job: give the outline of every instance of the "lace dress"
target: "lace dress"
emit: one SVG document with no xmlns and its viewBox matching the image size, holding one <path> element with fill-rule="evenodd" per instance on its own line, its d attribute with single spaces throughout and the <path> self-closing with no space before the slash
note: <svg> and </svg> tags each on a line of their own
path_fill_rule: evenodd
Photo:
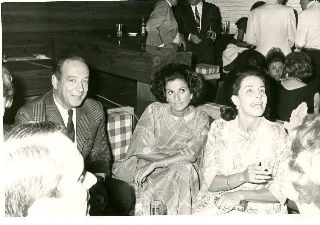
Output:
<svg viewBox="0 0 320 225">
<path fill-rule="evenodd" d="M 287 135 L 281 125 L 269 121 L 264 118 L 256 131 L 247 133 L 239 129 L 238 124 L 238 117 L 234 120 L 230 121 L 225 121 L 221 119 L 214 121 L 211 125 L 204 154 L 204 159 L 202 173 L 202 183 L 200 191 L 194 200 L 193 209 L 193 214 L 221 214 L 220 210 L 215 207 L 214 202 L 215 196 L 219 196 L 222 192 L 210 192 L 208 188 L 216 175 L 231 175 L 245 170 L 250 165 L 259 162 L 272 173 L 273 179 L 266 184 L 258 184 L 246 183 L 229 191 L 248 190 L 256 190 L 268 188 L 271 192 L 281 203 L 259 203 L 249 202 L 246 212 L 254 214 L 259 213 L 287 213 L 284 203 L 286 199 L 285 195 L 281 191 L 281 186 L 283 183 L 280 178 L 285 168 L 285 163 L 289 157 L 289 152 L 287 146 Z"/>
</svg>

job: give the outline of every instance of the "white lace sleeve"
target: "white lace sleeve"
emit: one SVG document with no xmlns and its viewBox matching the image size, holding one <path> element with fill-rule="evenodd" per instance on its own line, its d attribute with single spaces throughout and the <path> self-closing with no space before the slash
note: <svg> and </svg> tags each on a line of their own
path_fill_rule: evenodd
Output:
<svg viewBox="0 0 320 225">
<path fill-rule="evenodd" d="M 221 145 L 222 130 L 225 123 L 221 120 L 215 120 L 211 125 L 206 145 L 204 152 L 203 175 L 203 186 L 201 189 L 204 191 L 208 190 L 209 187 L 212 182 L 214 177 L 221 172 L 219 170 L 221 167 L 222 160 L 221 153 L 223 149 Z"/>
</svg>

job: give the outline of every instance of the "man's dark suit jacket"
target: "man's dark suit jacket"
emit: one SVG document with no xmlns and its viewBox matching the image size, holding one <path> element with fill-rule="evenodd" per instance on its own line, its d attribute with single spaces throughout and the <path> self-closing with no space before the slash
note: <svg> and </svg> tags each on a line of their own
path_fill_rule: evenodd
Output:
<svg viewBox="0 0 320 225">
<path fill-rule="evenodd" d="M 184 35 L 185 40 L 187 40 L 190 33 L 197 35 L 200 39 L 204 40 L 200 44 L 196 45 L 189 41 L 187 41 L 187 50 L 190 50 L 195 55 L 197 63 L 201 62 L 215 64 L 215 54 L 211 55 L 210 51 L 214 52 L 213 41 L 205 38 L 208 30 L 210 29 L 210 24 L 212 30 L 216 33 L 218 38 L 221 34 L 222 30 L 221 17 L 219 9 L 216 5 L 203 1 L 202 15 L 201 22 L 201 29 L 199 33 L 192 9 L 190 4 L 185 0 L 177 5 L 175 8 L 174 13 L 178 24 L 179 32 Z"/>
<path fill-rule="evenodd" d="M 85 169 L 90 172 L 95 173 L 105 173 L 110 176 L 110 150 L 108 146 L 105 130 L 105 118 L 102 105 L 97 101 L 87 98 L 81 106 L 76 109 L 76 133 L 77 147 L 84 159 Z M 67 131 L 60 113 L 53 99 L 53 92 L 49 90 L 49 92 L 20 108 L 16 115 L 15 122 L 16 125 L 26 123 L 31 121 L 38 122 L 51 121 L 64 127 L 63 133 L 67 134 Z M 60 143 L 52 143 L 56 145 Z"/>
</svg>

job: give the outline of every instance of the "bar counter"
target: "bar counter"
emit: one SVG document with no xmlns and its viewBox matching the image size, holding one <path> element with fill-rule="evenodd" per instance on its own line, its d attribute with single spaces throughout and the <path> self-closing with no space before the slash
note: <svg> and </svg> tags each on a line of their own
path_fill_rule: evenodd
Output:
<svg viewBox="0 0 320 225">
<path fill-rule="evenodd" d="M 145 40 L 140 37 L 125 37 L 121 38 L 105 37 L 106 38 L 88 39 L 62 38 L 57 38 L 55 41 L 55 54 L 57 58 L 71 53 L 79 55 L 86 60 L 90 68 L 110 74 L 137 81 L 137 94 L 136 98 L 137 98 L 136 112 L 140 115 L 148 104 L 154 100 L 154 99 L 150 92 L 150 84 L 152 76 L 165 65 L 172 63 L 180 63 L 188 65 L 191 65 L 191 52 L 176 52 L 170 49 L 147 46 L 144 48 L 143 44 Z"/>
</svg>

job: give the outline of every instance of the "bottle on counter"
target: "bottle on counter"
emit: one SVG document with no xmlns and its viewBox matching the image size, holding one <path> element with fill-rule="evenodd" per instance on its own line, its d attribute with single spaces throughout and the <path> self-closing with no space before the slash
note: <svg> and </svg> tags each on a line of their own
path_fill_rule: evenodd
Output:
<svg viewBox="0 0 320 225">
<path fill-rule="evenodd" d="M 146 34 L 146 26 L 145 19 L 143 16 L 141 26 L 141 36 L 145 36 Z"/>
</svg>

